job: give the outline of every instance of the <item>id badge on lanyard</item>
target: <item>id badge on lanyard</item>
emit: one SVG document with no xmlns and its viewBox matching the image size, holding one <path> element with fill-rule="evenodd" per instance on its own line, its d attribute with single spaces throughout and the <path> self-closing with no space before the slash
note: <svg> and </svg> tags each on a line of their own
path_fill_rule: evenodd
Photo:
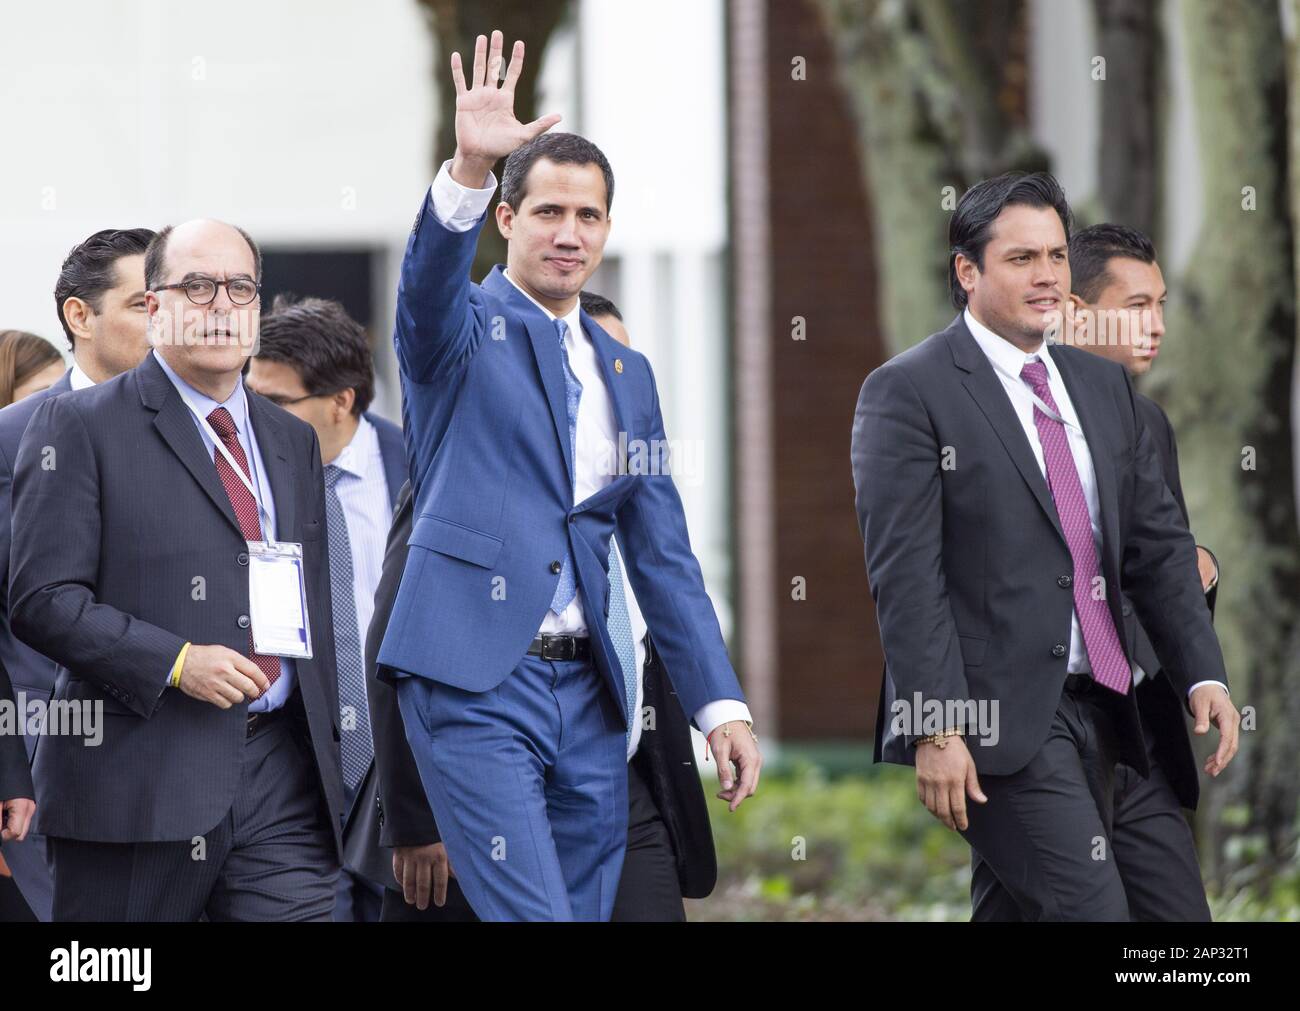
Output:
<svg viewBox="0 0 1300 1011">
<path fill-rule="evenodd" d="M 250 618 L 254 650 L 265 655 L 309 659 L 313 656 L 310 633 L 301 543 L 266 541 L 248 541 Z M 196 419 L 212 438 L 215 449 L 225 457 L 235 475 L 245 486 L 258 508 L 259 523 L 264 533 L 270 531 L 270 519 L 255 485 L 202 415 L 186 402 Z"/>
<path fill-rule="evenodd" d="M 248 545 L 251 624 L 254 648 L 258 653 L 283 657 L 311 659 L 313 655 L 311 642 L 301 543 L 250 541 Z"/>
</svg>

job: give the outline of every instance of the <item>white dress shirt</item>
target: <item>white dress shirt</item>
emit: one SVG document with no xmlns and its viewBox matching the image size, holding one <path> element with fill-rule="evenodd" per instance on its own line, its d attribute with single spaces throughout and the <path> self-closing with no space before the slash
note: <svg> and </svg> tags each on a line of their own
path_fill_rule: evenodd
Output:
<svg viewBox="0 0 1300 1011">
<path fill-rule="evenodd" d="M 95 384 L 74 359 L 74 363 L 71 368 L 70 382 L 70 386 L 73 391 L 89 388 Z"/>
<path fill-rule="evenodd" d="M 564 342 L 570 368 L 582 386 L 576 428 L 574 504 L 582 502 L 614 480 L 608 461 L 617 457 L 617 424 L 594 344 L 581 325 L 578 299 L 563 318 L 568 327 Z M 487 208 L 498 184 L 490 172 L 485 188 L 475 189 L 463 186 L 450 176 L 450 159 L 442 165 L 430 188 L 430 208 L 439 222 L 452 231 L 464 232 L 474 227 Z M 645 625 L 627 577 L 627 565 L 623 565 L 624 584 L 637 652 L 637 704 L 628 757 L 635 753 L 640 737 Z M 746 705 L 738 700 L 720 700 L 703 705 L 695 715 L 695 724 L 706 735 L 724 722 L 752 719 Z M 548 609 L 538 634 L 588 635 L 588 629 L 579 593 L 560 616 Z M 518 286 L 506 271 L 505 277 L 552 321 L 557 316 Z"/>
<path fill-rule="evenodd" d="M 151 352 L 190 410 L 191 414 L 205 419 L 218 407 L 225 407 L 229 412 L 236 428 L 236 434 L 251 470 L 250 481 L 255 492 L 263 536 L 280 537 L 274 498 L 264 462 L 251 421 L 242 378 L 236 382 L 233 391 L 224 403 L 219 403 L 196 389 L 181 378 L 155 349 Z M 251 714 L 281 708 L 288 700 L 296 680 L 296 667 L 292 659 L 282 657 L 280 661 L 281 675 L 264 695 L 250 703 L 248 709 Z M 193 420 L 215 469 L 216 443 L 208 427 Z"/>
<path fill-rule="evenodd" d="M 362 416 L 352 439 L 331 463 L 342 471 L 335 486 L 347 524 L 353 576 L 353 592 L 360 642 L 363 649 L 372 616 L 392 514 L 388 484 L 377 429 Z"/>
<path fill-rule="evenodd" d="M 1034 417 L 1035 404 L 1030 385 L 1019 374 L 1027 362 L 1041 361 L 1047 370 L 1051 395 L 1065 424 L 1068 444 L 1086 501 L 1094 542 L 1098 551 L 1099 565 L 1102 546 L 1099 499 L 1093 460 L 1074 406 L 1046 342 L 1041 343 L 1035 351 L 1026 353 L 979 322 L 968 307 L 964 310 L 964 321 L 980 348 L 989 360 L 1008 395 L 1045 481 L 1047 477 L 1046 463 Z M 1092 673 L 1084 644 L 1077 613 L 1072 612 L 1068 667 L 1068 673 Z M 1144 672 L 1134 663 L 1133 670 L 1135 684 L 1140 682 Z M 1216 681 L 1202 681 L 1193 685 L 1192 692 L 1202 684 L 1223 684 Z"/>
</svg>

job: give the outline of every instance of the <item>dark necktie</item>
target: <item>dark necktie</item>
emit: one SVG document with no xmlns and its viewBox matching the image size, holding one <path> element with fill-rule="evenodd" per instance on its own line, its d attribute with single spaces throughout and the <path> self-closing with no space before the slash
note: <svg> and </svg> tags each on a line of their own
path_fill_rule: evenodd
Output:
<svg viewBox="0 0 1300 1011">
<path fill-rule="evenodd" d="M 262 541 L 263 537 L 257 502 L 224 455 L 214 448 L 214 456 L 216 469 L 234 510 L 243 536 L 247 541 Z M 232 417 L 226 408 L 218 407 L 209 414 L 207 420 L 246 476 L 251 476 L 243 448 L 238 439 L 236 428 Z M 251 624 L 249 634 L 249 657 L 263 672 L 272 685 L 281 674 L 281 665 L 278 657 L 258 653 L 254 651 Z"/>
<path fill-rule="evenodd" d="M 335 464 L 325 465 L 326 510 L 339 699 L 343 732 L 340 744 L 345 784 L 349 790 L 354 790 L 366 772 L 373 757 L 373 741 L 369 716 L 354 586 L 354 570 L 346 515 L 336 486 L 344 472 Z"/>
<path fill-rule="evenodd" d="M 1049 486 L 1073 562 L 1073 597 L 1085 648 L 1095 682 L 1125 695 L 1131 684 L 1131 674 L 1104 593 L 1099 601 L 1092 591 L 1099 573 L 1099 561 L 1086 499 L 1069 445 L 1065 426 L 1035 405 L 1033 415 L 1045 461 Z M 1047 369 L 1042 361 L 1024 364 L 1021 377 L 1052 412 L 1061 413 L 1051 393 Z"/>
<path fill-rule="evenodd" d="M 566 391 L 566 409 L 571 452 L 574 463 L 575 487 L 577 466 L 576 449 L 576 425 L 583 386 L 571 369 L 565 343 L 568 327 L 564 319 L 555 319 L 555 324 L 559 340 Z M 561 615 L 576 596 L 576 578 L 572 554 L 567 544 L 567 534 L 566 530 L 566 552 L 561 571 L 550 608 L 556 615 Z"/>
</svg>

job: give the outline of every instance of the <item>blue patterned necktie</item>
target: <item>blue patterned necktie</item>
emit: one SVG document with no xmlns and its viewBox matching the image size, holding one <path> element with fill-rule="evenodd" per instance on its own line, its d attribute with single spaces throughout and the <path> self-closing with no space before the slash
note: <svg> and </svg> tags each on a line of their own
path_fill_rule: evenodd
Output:
<svg viewBox="0 0 1300 1011">
<path fill-rule="evenodd" d="M 571 454 L 574 461 L 574 472 L 576 478 L 576 426 L 582 386 L 571 369 L 565 344 L 568 327 L 564 319 L 555 319 L 555 324 L 558 335 L 565 381 L 566 407 Z M 572 552 L 567 543 L 567 528 L 566 524 L 566 549 L 563 565 L 550 608 L 557 615 L 561 615 L 577 594 Z"/>
<path fill-rule="evenodd" d="M 609 572 L 610 602 L 606 628 L 618 657 L 622 672 L 625 691 L 625 710 L 628 721 L 628 728 L 625 740 L 629 746 L 633 721 L 636 717 L 636 688 L 637 682 L 636 653 L 624 586 L 622 571 L 614 539 L 610 537 Z"/>
<path fill-rule="evenodd" d="M 347 522 L 336 485 L 343 471 L 331 463 L 324 468 L 332 604 L 341 726 L 341 752 L 344 780 L 349 791 L 355 790 L 373 758 L 373 748 L 353 583 L 354 573 Z M 344 718 L 350 706 L 355 717 L 355 721 Z"/>
</svg>

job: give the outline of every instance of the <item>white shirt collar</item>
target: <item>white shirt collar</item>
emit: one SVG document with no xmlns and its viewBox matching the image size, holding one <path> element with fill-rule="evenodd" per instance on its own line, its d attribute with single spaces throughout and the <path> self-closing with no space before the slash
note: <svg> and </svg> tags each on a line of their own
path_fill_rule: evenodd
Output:
<svg viewBox="0 0 1300 1011">
<path fill-rule="evenodd" d="M 70 371 L 70 386 L 72 390 L 80 390 L 96 385 L 74 360 L 73 364 Z"/>
<path fill-rule="evenodd" d="M 569 335 L 575 339 L 577 334 L 583 333 L 580 320 L 581 304 L 580 300 L 576 300 L 572 309 L 563 318 L 568 327 Z M 535 305 L 545 313 L 548 319 L 553 320 L 559 318 L 552 312 L 534 298 L 511 278 L 507 270 L 503 268 L 503 274 L 510 283 Z"/>
<path fill-rule="evenodd" d="M 1055 379 L 1056 368 L 1048 350 L 1048 343 L 1044 340 L 1035 351 L 1026 353 L 979 322 L 973 315 L 969 307 L 964 310 L 963 318 L 971 334 L 986 356 L 997 367 L 1013 376 L 1019 377 L 1025 364 L 1032 361 L 1042 361 L 1048 370 L 1049 380 Z"/>
<path fill-rule="evenodd" d="M 336 466 L 347 473 L 363 479 L 369 478 L 378 449 L 378 438 L 377 431 L 363 415 L 358 419 L 358 426 L 352 438 L 330 465 Z"/>
</svg>

